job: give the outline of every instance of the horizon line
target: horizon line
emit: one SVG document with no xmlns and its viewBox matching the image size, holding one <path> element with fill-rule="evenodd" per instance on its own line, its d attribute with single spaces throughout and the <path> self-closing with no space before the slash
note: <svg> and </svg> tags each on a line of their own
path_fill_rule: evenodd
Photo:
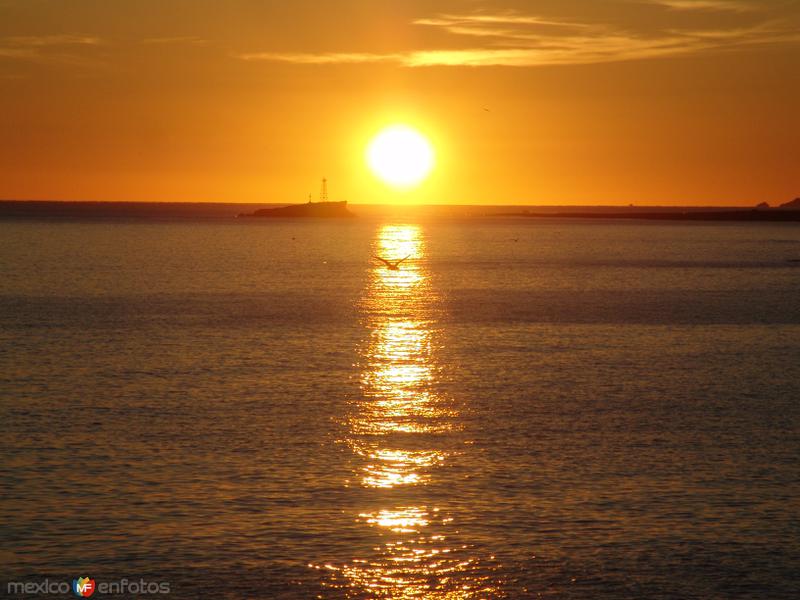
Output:
<svg viewBox="0 0 800 600">
<path fill-rule="evenodd" d="M 797 197 L 779 201 L 774 199 L 773 204 L 763 200 L 757 200 L 746 203 L 723 204 L 695 203 L 682 204 L 664 203 L 664 201 L 647 202 L 595 203 L 591 204 L 571 203 L 546 203 L 506 202 L 486 204 L 469 202 L 465 203 L 454 202 L 432 203 L 402 202 L 358 202 L 346 201 L 349 205 L 358 206 L 404 207 L 555 207 L 618 208 L 655 208 L 659 207 L 674 208 L 754 208 L 760 204 L 767 202 L 770 208 L 777 208 L 782 204 L 790 202 Z M 243 201 L 219 200 L 133 200 L 59 199 L 34 198 L 29 199 L 0 198 L 1 203 L 31 203 L 100 204 L 219 204 L 242 205 L 302 205 L 308 202 Z M 331 202 L 340 202 L 339 199 Z"/>
</svg>

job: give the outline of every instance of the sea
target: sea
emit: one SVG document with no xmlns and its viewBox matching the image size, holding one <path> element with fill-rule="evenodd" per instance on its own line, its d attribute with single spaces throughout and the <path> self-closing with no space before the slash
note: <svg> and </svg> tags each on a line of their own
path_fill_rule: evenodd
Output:
<svg viewBox="0 0 800 600">
<path fill-rule="evenodd" d="M 374 216 L 341 221 L 86 214 L 54 217 L 19 216 L 0 220 L 0 582 L 7 597 L 73 597 L 73 580 L 89 577 L 101 597 L 301 599 L 312 598 L 441 599 L 795 599 L 800 597 L 800 227 L 791 223 L 658 222 L 490 217 Z M 393 270 L 375 257 L 401 262 Z"/>
</svg>

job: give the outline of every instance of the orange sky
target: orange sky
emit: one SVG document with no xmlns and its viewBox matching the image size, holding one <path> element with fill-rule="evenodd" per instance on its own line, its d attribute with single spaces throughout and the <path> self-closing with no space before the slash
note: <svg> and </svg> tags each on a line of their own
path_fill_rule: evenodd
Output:
<svg viewBox="0 0 800 600">
<path fill-rule="evenodd" d="M 0 0 L 0 198 L 29 199 L 295 202 L 317 193 L 321 175 L 328 176 L 332 198 L 365 203 L 389 202 L 511 204 L 778 204 L 800 194 L 800 2 L 781 0 L 720 0 L 362 1 L 118 0 L 111 2 Z M 416 127 L 434 141 L 438 166 L 423 186 L 403 193 L 389 190 L 367 171 L 362 150 L 378 128 L 398 120 Z"/>
</svg>

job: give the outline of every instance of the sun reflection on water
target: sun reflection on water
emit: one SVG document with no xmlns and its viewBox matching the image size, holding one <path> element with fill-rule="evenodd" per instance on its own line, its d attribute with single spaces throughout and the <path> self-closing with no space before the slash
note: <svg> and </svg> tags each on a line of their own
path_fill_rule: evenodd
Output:
<svg viewBox="0 0 800 600">
<path fill-rule="evenodd" d="M 362 308 L 369 335 L 360 352 L 360 397 L 353 402 L 353 409 L 346 422 L 347 433 L 342 441 L 353 450 L 355 478 L 363 490 L 374 490 L 374 497 L 354 519 L 382 539 L 370 556 L 357 556 L 345 564 L 314 565 L 330 573 L 325 585 L 343 591 L 348 597 L 454 599 L 497 597 L 501 595 L 489 576 L 491 570 L 481 566 L 473 547 L 460 541 L 452 519 L 425 491 L 437 482 L 434 474 L 456 456 L 452 439 L 458 432 L 458 411 L 438 390 L 442 369 L 437 360 L 440 304 L 426 268 L 424 236 L 418 225 L 385 225 L 378 230 L 372 250 L 375 255 L 394 260 L 409 256 L 396 271 L 376 263 L 371 270 Z"/>
</svg>

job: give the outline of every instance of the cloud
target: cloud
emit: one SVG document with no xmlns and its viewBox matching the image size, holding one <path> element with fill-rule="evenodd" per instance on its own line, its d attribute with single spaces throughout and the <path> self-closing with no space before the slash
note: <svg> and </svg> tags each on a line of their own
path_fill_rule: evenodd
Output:
<svg viewBox="0 0 800 600">
<path fill-rule="evenodd" d="M 347 64 L 393 62 L 402 63 L 406 55 L 401 53 L 391 54 L 363 53 L 281 53 L 258 52 L 252 53 L 235 54 L 235 57 L 248 61 L 286 62 L 304 64 Z"/>
<path fill-rule="evenodd" d="M 103 41 L 97 37 L 84 35 L 64 34 L 56 34 L 52 35 L 28 36 L 9 36 L 0 38 L 0 58 L 23 60 L 42 63 L 60 63 L 78 65 L 87 65 L 96 63 L 85 55 L 85 49 L 101 45 Z"/>
<path fill-rule="evenodd" d="M 159 37 L 145 38 L 141 40 L 141 44 L 152 45 L 180 44 L 197 45 L 204 45 L 208 43 L 208 40 L 193 36 L 169 36 L 165 37 Z"/>
<path fill-rule="evenodd" d="M 56 35 L 30 36 L 11 36 L 2 38 L 4 44 L 9 46 L 34 48 L 39 47 L 67 46 L 96 45 L 103 43 L 99 38 L 92 36 L 64 34 L 58 34 Z"/>
<path fill-rule="evenodd" d="M 235 55 L 242 59 L 317 65 L 391 63 L 406 67 L 458 66 L 480 67 L 489 66 L 528 67 L 532 66 L 604 63 L 687 55 L 715 49 L 727 49 L 757 44 L 800 42 L 800 33 L 779 23 L 754 25 L 735 29 L 669 30 L 649 34 L 632 32 L 607 25 L 557 20 L 515 13 L 494 14 L 442 15 L 412 21 L 417 26 L 436 28 L 463 39 L 480 40 L 480 44 L 464 48 L 426 50 L 422 49 L 391 53 L 359 53 L 339 52 L 305 53 L 260 52 Z M 702 2 L 727 3 L 727 0 L 697 0 L 693 4 Z M 657 0 L 661 2 L 681 2 L 689 0 Z"/>
<path fill-rule="evenodd" d="M 525 15 L 509 12 L 496 14 L 483 14 L 479 13 L 463 15 L 444 14 L 434 18 L 425 18 L 412 21 L 413 24 L 446 27 L 461 25 L 526 25 L 558 27 L 577 28 L 592 27 L 582 23 L 548 19 L 539 16 Z"/>
<path fill-rule="evenodd" d="M 8 58 L 12 58 L 23 59 L 32 58 L 36 56 L 35 52 L 29 49 L 23 48 L 9 48 L 0 46 L 0 57 Z"/>
<path fill-rule="evenodd" d="M 588 64 L 684 53 L 691 50 L 680 46 L 681 38 L 676 37 L 647 42 L 639 42 L 632 48 L 630 39 L 624 38 L 606 40 L 603 44 L 588 45 L 574 39 L 572 44 L 563 44 L 559 47 L 521 48 L 476 48 L 445 50 L 423 50 L 404 53 L 361 53 L 357 54 L 343 53 L 257 53 L 238 56 L 245 60 L 256 60 L 322 65 L 341 64 L 393 63 L 406 67 L 455 66 L 481 67 L 486 66 L 536 66 L 566 64 Z"/>
<path fill-rule="evenodd" d="M 556 36 L 560 33 L 577 32 L 585 32 L 602 29 L 602 26 L 584 23 L 549 19 L 537 16 L 508 13 L 498 14 L 474 14 L 462 15 L 446 14 L 433 18 L 425 18 L 412 21 L 414 25 L 434 27 L 455 35 L 514 40 L 522 40 L 529 39 L 533 36 Z"/>
<path fill-rule="evenodd" d="M 258 60 L 322 65 L 341 64 L 393 63 L 406 67 L 460 66 L 476 67 L 495 66 L 534 66 L 601 63 L 689 53 L 701 45 L 700 41 L 690 47 L 679 37 L 632 43 L 628 38 L 609 39 L 601 44 L 583 44 L 576 40 L 571 44 L 564 44 L 560 47 L 522 48 L 471 48 L 467 49 L 415 51 L 404 53 L 374 54 L 322 53 L 318 54 L 308 53 L 259 53 L 239 56 L 246 60 Z"/>
<path fill-rule="evenodd" d="M 675 10 L 715 11 L 718 12 L 745 12 L 758 10 L 758 7 L 753 3 L 743 0 L 651 0 L 651 3 L 666 7 Z"/>
</svg>

